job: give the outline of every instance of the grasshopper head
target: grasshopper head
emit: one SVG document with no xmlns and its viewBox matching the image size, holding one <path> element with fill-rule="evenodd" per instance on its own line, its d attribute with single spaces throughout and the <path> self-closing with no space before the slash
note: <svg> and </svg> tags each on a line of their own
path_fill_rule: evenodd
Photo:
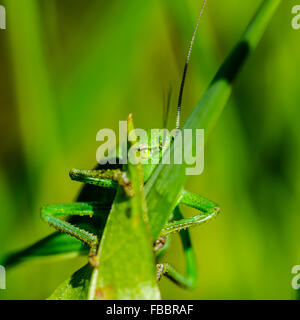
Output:
<svg viewBox="0 0 300 320">
<path fill-rule="evenodd" d="M 166 130 L 160 129 L 153 131 L 148 131 L 146 140 L 142 138 L 139 141 L 138 150 L 138 154 L 142 160 L 142 167 L 144 175 L 144 181 L 147 182 L 147 181 L 162 158 L 164 153 L 168 148 L 173 140 L 173 136 Z"/>
</svg>

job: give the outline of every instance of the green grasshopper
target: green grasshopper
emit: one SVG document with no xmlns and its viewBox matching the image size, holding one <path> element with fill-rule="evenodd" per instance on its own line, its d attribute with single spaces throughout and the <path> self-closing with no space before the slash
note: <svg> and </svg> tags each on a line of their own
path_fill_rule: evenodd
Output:
<svg viewBox="0 0 300 320">
<path fill-rule="evenodd" d="M 133 196 L 129 179 L 121 165 L 99 165 L 93 170 L 85 170 L 71 169 L 70 174 L 71 179 L 85 184 L 75 203 L 50 205 L 43 207 L 41 211 L 41 218 L 63 234 L 56 233 L 24 251 L 9 257 L 6 264 L 11 264 L 23 258 L 27 254 L 39 255 L 71 254 L 75 252 L 86 252 L 86 246 L 90 247 L 88 261 L 93 267 L 97 266 L 96 252 L 102 235 L 106 220 L 111 207 L 119 184 L 129 197 Z M 168 222 L 163 228 L 158 238 L 154 241 L 153 249 L 157 257 L 160 257 L 167 248 L 169 243 L 169 234 L 179 231 L 184 250 L 187 267 L 187 273 L 184 277 L 168 264 L 158 264 L 156 277 L 159 281 L 164 273 L 172 280 L 182 286 L 190 288 L 195 286 L 197 279 L 197 267 L 189 233 L 186 229 L 190 227 L 200 225 L 216 216 L 219 212 L 219 208 L 215 203 L 188 191 L 182 190 L 178 199 L 176 207 L 172 213 L 166 212 Z M 160 138 L 157 145 L 149 145 L 149 141 L 156 141 L 155 137 L 151 137 L 149 132 L 146 141 L 139 140 L 138 151 L 143 159 L 142 169 L 145 183 L 148 181 L 157 166 L 150 163 L 153 152 L 158 152 L 159 161 L 163 158 L 164 153 L 170 146 L 174 140 L 173 136 L 168 135 L 161 138 L 166 133 L 159 130 L 158 134 Z M 195 37 L 206 2 L 204 1 L 192 38 L 185 64 L 178 101 L 176 128 L 179 129 L 182 98 L 187 69 Z M 178 205 L 185 205 L 199 210 L 201 213 L 191 218 L 184 219 Z M 119 145 L 116 149 L 116 154 L 120 164 L 122 159 L 122 149 Z M 77 238 L 84 246 L 78 244 Z M 55 250 L 51 247 L 55 242 Z M 74 238 L 66 237 L 67 234 Z"/>
</svg>

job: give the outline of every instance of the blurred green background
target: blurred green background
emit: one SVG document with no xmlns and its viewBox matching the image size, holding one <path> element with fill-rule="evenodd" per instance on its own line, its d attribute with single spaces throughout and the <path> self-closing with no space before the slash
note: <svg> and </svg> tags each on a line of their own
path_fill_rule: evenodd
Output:
<svg viewBox="0 0 300 320">
<path fill-rule="evenodd" d="M 28 245 L 54 231 L 39 219 L 39 208 L 48 203 L 72 202 L 81 187 L 78 183 L 69 181 L 68 172 L 71 167 L 92 168 L 96 162 L 96 132 L 102 128 L 118 129 L 118 120 L 125 120 L 129 112 L 133 113 L 136 126 L 147 129 L 161 127 L 165 97 L 170 86 L 173 90 L 169 128 L 174 128 L 176 102 L 185 56 L 201 4 L 201 0 L 113 0 L 109 1 L 91 0 L 85 2 L 77 0 L 1 0 L 7 11 L 7 30 L 0 30 L 0 103 L 1 107 L 0 200 L 0 255 Z M 300 253 L 298 239 L 299 226 L 300 158 L 300 134 L 298 130 L 300 93 L 299 86 L 300 64 L 300 32 L 291 28 L 291 8 L 300 1 L 282 2 L 257 50 L 240 75 L 229 103 L 206 144 L 204 174 L 188 179 L 187 188 L 217 202 L 223 211 L 217 220 L 191 231 L 199 266 L 199 283 L 195 291 L 184 291 L 165 279 L 161 281 L 162 296 L 166 299 L 290 299 L 295 295 L 291 286 L 291 267 L 300 263 Z M 200 98 L 221 62 L 239 38 L 261 1 L 209 0 L 208 4 L 193 51 L 184 97 L 183 120 L 187 117 Z M 87 261 L 84 257 L 68 261 L 32 263 L 18 266 L 7 272 L 7 290 L 0 290 L 0 299 L 45 299 L 67 277 Z M 183 271 L 184 267 L 178 236 L 175 237 L 167 259 Z M 196 214 L 193 210 L 184 208 L 185 216 Z"/>
</svg>

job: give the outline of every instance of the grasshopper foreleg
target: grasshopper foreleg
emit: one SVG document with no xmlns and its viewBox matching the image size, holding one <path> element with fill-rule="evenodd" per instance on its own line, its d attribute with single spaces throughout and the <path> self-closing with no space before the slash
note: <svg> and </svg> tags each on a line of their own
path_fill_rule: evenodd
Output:
<svg viewBox="0 0 300 320">
<path fill-rule="evenodd" d="M 126 173 L 126 172 L 122 171 L 119 169 L 95 170 L 86 170 L 72 169 L 70 172 L 70 176 L 72 180 L 80 181 L 81 182 L 94 185 L 105 188 L 116 189 L 118 185 L 122 186 L 122 187 L 126 194 L 130 197 L 134 195 L 133 193 L 132 186 Z"/>
<path fill-rule="evenodd" d="M 56 229 L 60 231 L 68 234 L 87 244 L 90 248 L 89 259 L 90 264 L 95 267 L 98 264 L 95 258 L 98 244 L 98 238 L 97 236 L 66 221 L 60 218 L 62 217 L 75 216 L 94 216 L 106 214 L 110 208 L 106 205 L 94 202 L 88 202 L 82 203 L 79 202 L 75 203 L 55 205 L 50 205 L 46 206 L 41 209 L 41 218 Z"/>
</svg>

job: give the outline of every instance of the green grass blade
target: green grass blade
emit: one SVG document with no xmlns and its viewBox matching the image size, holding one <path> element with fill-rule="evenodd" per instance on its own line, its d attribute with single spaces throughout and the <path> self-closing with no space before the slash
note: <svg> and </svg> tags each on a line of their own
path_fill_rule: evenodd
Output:
<svg viewBox="0 0 300 320">
<path fill-rule="evenodd" d="M 74 273 L 71 277 L 61 284 L 55 291 L 47 300 L 85 300 L 88 294 L 89 287 L 90 283 L 90 279 L 92 274 L 93 269 L 90 265 L 86 265 Z"/>
<path fill-rule="evenodd" d="M 254 51 L 273 14 L 281 1 L 279 0 L 266 0 L 264 1 L 239 42 L 224 62 L 211 83 L 202 99 L 193 111 L 184 125 L 182 129 L 193 129 L 200 128 L 205 130 L 206 137 L 209 132 L 213 127 L 220 115 L 231 93 L 233 81 L 251 53 Z M 170 212 L 174 209 L 181 190 L 186 178 L 185 171 L 186 165 L 165 165 L 161 164 L 155 171 L 151 178 L 146 185 L 146 198 L 148 206 L 148 210 L 153 239 L 157 238 L 168 217 L 166 212 Z M 188 150 L 192 150 L 192 145 L 184 145 Z M 171 155 L 174 147 L 172 145 L 171 150 Z"/>
<path fill-rule="evenodd" d="M 70 236 L 71 235 L 56 232 L 48 236 L 34 244 L 20 251 L 11 254 L 7 256 L 0 261 L 0 265 L 2 265 L 7 268 L 23 262 L 27 262 L 43 258 L 48 260 L 59 259 L 65 259 L 75 257 L 82 254 L 88 254 L 89 248 L 81 242 L 75 238 Z"/>
<path fill-rule="evenodd" d="M 90 299 L 119 299 L 123 300 L 132 299 L 159 299 L 160 295 L 155 276 L 155 264 L 149 227 L 144 192 L 144 186 L 142 169 L 141 164 L 135 165 L 128 163 L 128 172 L 135 196 L 128 198 L 120 187 L 118 191 L 111 211 L 106 226 L 98 252 L 99 262 L 98 268 L 94 270 L 91 282 L 91 286 L 89 296 Z M 129 117 L 128 124 L 129 133 L 133 128 L 132 120 Z"/>
</svg>

